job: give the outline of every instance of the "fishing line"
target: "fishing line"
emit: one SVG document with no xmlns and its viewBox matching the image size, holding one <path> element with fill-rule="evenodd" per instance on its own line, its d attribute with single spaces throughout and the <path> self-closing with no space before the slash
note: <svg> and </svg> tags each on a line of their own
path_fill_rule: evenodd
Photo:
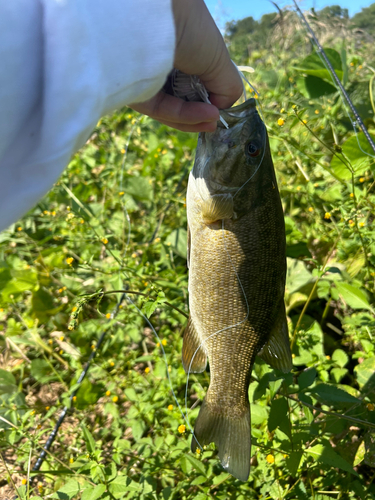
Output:
<svg viewBox="0 0 375 500">
<path fill-rule="evenodd" d="M 323 64 L 330 74 L 333 83 L 337 90 L 340 92 L 345 111 L 352 125 L 357 141 L 359 149 L 366 155 L 375 158 L 375 156 L 363 150 L 358 137 L 357 126 L 358 124 L 375 154 L 375 144 L 349 96 L 341 83 L 324 50 L 315 34 L 304 15 L 297 4 L 295 0 L 293 0 L 299 17 L 304 23 L 312 41 L 317 47 L 316 52 Z M 346 101 L 355 118 L 354 122 L 345 102 Z"/>
</svg>

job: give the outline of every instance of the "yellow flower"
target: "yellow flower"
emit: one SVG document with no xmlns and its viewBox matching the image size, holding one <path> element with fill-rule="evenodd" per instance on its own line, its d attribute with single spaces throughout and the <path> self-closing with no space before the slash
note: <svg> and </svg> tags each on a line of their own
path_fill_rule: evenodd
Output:
<svg viewBox="0 0 375 500">
<path fill-rule="evenodd" d="M 150 371 L 150 368 L 148 367 L 146 367 L 144 371 L 147 375 Z"/>
<path fill-rule="evenodd" d="M 301 121 L 305 124 L 307 124 L 307 120 L 305 119 Z"/>
<path fill-rule="evenodd" d="M 360 222 L 359 225 L 359 227 L 364 227 L 365 225 L 365 223 L 364 222 Z"/>
<path fill-rule="evenodd" d="M 199 455 L 201 454 L 201 452 L 200 448 L 197 448 L 196 450 L 196 454 Z"/>
<path fill-rule="evenodd" d="M 362 177 L 358 180 L 362 183 L 366 180 L 364 179 L 366 178 Z"/>
<path fill-rule="evenodd" d="M 69 461 L 70 463 L 74 463 L 74 458 L 70 458 Z"/>
<path fill-rule="evenodd" d="M 66 259 L 66 263 L 69 265 L 71 265 L 73 263 L 74 259 L 75 258 L 69 257 Z"/>
<path fill-rule="evenodd" d="M 51 339 L 49 339 L 48 342 L 48 344 L 52 345 L 53 344 L 53 340 Z"/>
<path fill-rule="evenodd" d="M 106 396 L 110 396 L 111 395 L 111 391 L 109 390 L 107 390 L 105 394 Z"/>
<path fill-rule="evenodd" d="M 354 193 L 350 193 L 349 197 L 350 196 L 352 199 L 354 197 Z"/>
<path fill-rule="evenodd" d="M 164 338 L 161 342 L 163 346 L 166 346 L 167 344 L 167 340 L 165 339 Z"/>
<path fill-rule="evenodd" d="M 62 349 L 60 349 L 59 353 L 61 356 L 64 352 Z"/>
<path fill-rule="evenodd" d="M 313 212 L 313 207 L 309 207 L 308 210 L 309 212 Z"/>
<path fill-rule="evenodd" d="M 34 409 L 32 412 L 31 410 L 31 415 L 36 415 L 34 414 L 36 413 Z"/>
<path fill-rule="evenodd" d="M 125 154 L 125 152 L 126 152 L 124 148 L 122 148 L 120 152 L 122 153 L 120 154 Z"/>
<path fill-rule="evenodd" d="M 178 427 L 178 432 L 182 434 L 184 434 L 186 430 L 186 426 L 182 424 Z"/>
<path fill-rule="evenodd" d="M 297 186 L 296 190 L 299 191 L 301 190 L 301 186 Z"/>
<path fill-rule="evenodd" d="M 17 230 L 18 231 L 22 231 L 22 227 L 18 227 Z"/>
<path fill-rule="evenodd" d="M 173 406 L 171 403 L 168 407 L 168 410 L 171 411 L 173 410 Z"/>
<path fill-rule="evenodd" d="M 61 341 L 65 340 L 64 339 L 64 336 L 60 336 L 59 339 Z"/>
<path fill-rule="evenodd" d="M 158 341 L 156 344 L 156 347 L 160 347 L 160 343 Z"/>
<path fill-rule="evenodd" d="M 314 187 L 318 187 L 320 185 L 318 183 L 314 183 Z"/>
<path fill-rule="evenodd" d="M 102 243 L 106 245 L 108 243 L 108 239 L 104 237 L 104 239 L 103 237 L 101 241 L 104 242 Z"/>
<path fill-rule="evenodd" d="M 73 396 L 72 400 L 75 402 L 77 399 L 77 397 L 75 396 Z"/>
<path fill-rule="evenodd" d="M 315 111 L 315 114 L 319 114 L 319 110 L 317 108 Z"/>
<path fill-rule="evenodd" d="M 96 348 L 96 347 L 93 343 L 91 346 L 92 351 L 93 350 L 97 349 Z"/>
<path fill-rule="evenodd" d="M 292 104 L 292 109 L 296 109 L 297 106 L 294 104 L 293 106 Z"/>
<path fill-rule="evenodd" d="M 127 114 L 126 117 L 127 119 L 131 119 L 132 117 L 132 115 L 131 114 Z"/>
<path fill-rule="evenodd" d="M 372 403 L 368 403 L 367 405 L 367 409 L 370 411 L 374 411 L 375 407 Z"/>
<path fill-rule="evenodd" d="M 155 238 L 154 242 L 155 240 L 155 243 L 157 243 L 161 241 L 160 237 L 156 237 L 158 238 Z"/>
<path fill-rule="evenodd" d="M 131 257 L 134 258 L 138 257 L 137 256 L 137 253 L 133 252 L 135 253 L 132 253 Z"/>
<path fill-rule="evenodd" d="M 120 196 L 124 195 L 124 191 L 122 191 L 118 193 L 119 195 Z"/>
<path fill-rule="evenodd" d="M 110 363 L 110 367 L 111 365 L 112 367 L 116 365 L 115 364 L 112 360 Z"/>
<path fill-rule="evenodd" d="M 285 124 L 285 120 L 283 118 L 279 118 L 277 121 L 277 123 L 279 126 L 283 126 Z"/>
<path fill-rule="evenodd" d="M 112 400 L 114 403 L 118 402 L 118 398 L 119 400 L 118 396 L 114 396 L 113 395 Z"/>
<path fill-rule="evenodd" d="M 279 111 L 282 113 L 286 112 L 285 111 L 285 109 L 283 108 Z"/>
<path fill-rule="evenodd" d="M 361 66 L 360 64 L 358 67 L 359 70 L 363 68 L 362 64 Z"/>
<path fill-rule="evenodd" d="M 353 61 L 352 63 L 351 61 L 350 66 L 353 67 L 354 65 Z"/>
<path fill-rule="evenodd" d="M 75 306 L 72 308 L 72 312 L 78 311 L 77 310 L 77 306 Z"/>
<path fill-rule="evenodd" d="M 27 480 L 26 479 L 22 479 L 21 483 L 22 481 L 22 485 L 26 485 L 27 484 Z"/>
<path fill-rule="evenodd" d="M 106 316 L 107 319 L 110 319 L 111 317 L 111 313 L 107 313 Z"/>
<path fill-rule="evenodd" d="M 331 214 L 328 212 L 326 212 L 324 216 L 325 219 L 330 219 L 331 218 Z"/>
<path fill-rule="evenodd" d="M 332 358 L 328 355 L 326 355 L 326 359 L 329 360 Z"/>
<path fill-rule="evenodd" d="M 273 464 L 275 461 L 275 459 L 273 455 L 269 454 L 268 454 L 266 458 L 266 460 L 269 464 Z"/>
<path fill-rule="evenodd" d="M 51 408 L 48 406 L 46 406 L 45 409 L 47 411 Z"/>
<path fill-rule="evenodd" d="M 56 216 L 56 212 L 54 211 L 52 211 L 51 214 L 52 216 Z"/>
</svg>

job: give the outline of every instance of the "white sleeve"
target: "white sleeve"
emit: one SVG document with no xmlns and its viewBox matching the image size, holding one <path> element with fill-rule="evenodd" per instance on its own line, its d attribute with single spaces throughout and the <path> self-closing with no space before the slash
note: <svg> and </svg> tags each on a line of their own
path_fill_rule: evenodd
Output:
<svg viewBox="0 0 375 500">
<path fill-rule="evenodd" d="M 85 142 L 101 116 L 123 105 L 148 99 L 159 91 L 173 65 L 175 34 L 171 0 L 0 0 L 0 230 L 4 229 L 24 214 L 52 187 L 71 157 Z"/>
</svg>

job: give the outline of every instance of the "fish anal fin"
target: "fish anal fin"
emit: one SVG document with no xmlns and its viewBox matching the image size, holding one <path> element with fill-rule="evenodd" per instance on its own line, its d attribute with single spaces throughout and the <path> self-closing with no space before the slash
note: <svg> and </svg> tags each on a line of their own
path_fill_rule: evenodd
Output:
<svg viewBox="0 0 375 500">
<path fill-rule="evenodd" d="M 280 308 L 269 338 L 265 345 L 263 347 L 257 354 L 273 368 L 278 369 L 286 373 L 290 371 L 293 367 L 290 346 L 287 321 L 286 318 L 285 306 L 283 302 Z"/>
<path fill-rule="evenodd" d="M 202 346 L 197 332 L 192 321 L 191 316 L 189 316 L 188 324 L 185 330 L 183 340 L 182 357 L 182 361 L 184 369 L 186 373 L 200 373 L 204 371 L 206 367 L 207 361 L 207 356 Z"/>
<path fill-rule="evenodd" d="M 232 417 L 222 413 L 218 413 L 210 409 L 210 406 L 204 398 L 195 426 L 191 446 L 193 453 L 198 448 L 210 443 L 214 442 L 218 449 L 219 458 L 224 469 L 238 479 L 242 481 L 247 481 L 250 473 L 251 438 L 250 419 L 250 409 L 248 404 L 241 417 Z"/>
</svg>

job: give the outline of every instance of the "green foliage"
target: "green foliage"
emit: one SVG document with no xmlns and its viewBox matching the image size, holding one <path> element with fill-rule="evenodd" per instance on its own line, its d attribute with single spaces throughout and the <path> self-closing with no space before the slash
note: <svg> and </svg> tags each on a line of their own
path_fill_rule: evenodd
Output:
<svg viewBox="0 0 375 500">
<path fill-rule="evenodd" d="M 171 394 L 165 363 L 179 405 L 184 409 L 186 376 L 181 365 L 182 333 L 187 321 L 186 215 L 185 198 L 188 171 L 192 165 L 197 137 L 174 131 L 125 109 L 101 120 L 87 144 L 73 159 L 51 192 L 30 213 L 0 236 L 0 449 L 22 498 L 47 498 L 87 500 L 139 499 L 186 500 L 200 499 L 245 500 L 250 498 L 299 500 L 332 498 L 374 500 L 373 469 L 375 465 L 375 349 L 374 287 L 375 283 L 374 160 L 363 134 L 355 135 L 338 93 L 319 57 L 310 51 L 292 13 L 284 12 L 282 21 L 273 14 L 257 22 L 250 18 L 228 25 L 228 38 L 234 61 L 256 67 L 251 81 L 261 94 L 260 102 L 268 131 L 285 216 L 287 252 L 286 306 L 294 365 L 293 373 L 281 374 L 257 358 L 249 390 L 252 427 L 252 464 L 249 482 L 241 483 L 222 470 L 213 444 L 194 456 L 190 451 L 191 432 Z M 374 44 L 350 31 L 346 10 L 334 6 L 309 16 L 324 37 L 328 56 L 364 116 L 372 136 L 375 132 L 369 86 L 375 64 Z M 36 481 L 29 488 L 20 481 L 26 479 L 30 455 L 33 464 L 65 405 L 70 409 Z M 209 381 L 209 372 L 191 376 L 187 396 L 189 408 L 204 397 Z M 97 356 L 81 385 L 77 380 L 93 351 Z M 348 29 L 345 48 L 332 38 L 339 28 Z M 199 407 L 186 412 L 193 427 Z M 107 332 L 101 347 L 96 352 L 96 344 L 103 331 Z M 123 289 L 129 297 L 115 310 Z M 123 170 L 124 151 L 130 141 Z M 159 337 L 153 335 L 148 318 Z"/>
</svg>

